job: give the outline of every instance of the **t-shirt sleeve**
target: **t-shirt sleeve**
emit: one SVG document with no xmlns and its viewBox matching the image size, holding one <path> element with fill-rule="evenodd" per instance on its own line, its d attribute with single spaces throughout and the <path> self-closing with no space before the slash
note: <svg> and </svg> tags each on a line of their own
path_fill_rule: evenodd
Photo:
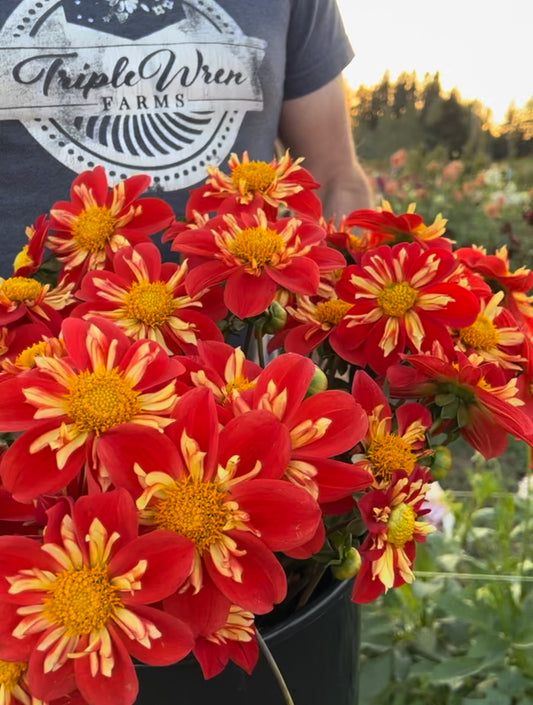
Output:
<svg viewBox="0 0 533 705">
<path fill-rule="evenodd" d="M 301 97 L 321 88 L 338 75 L 353 58 L 354 53 L 345 31 L 336 0 L 293 0 L 292 4 L 290 24 L 287 37 L 286 71 L 284 89 L 284 99 L 291 99 Z"/>
</svg>

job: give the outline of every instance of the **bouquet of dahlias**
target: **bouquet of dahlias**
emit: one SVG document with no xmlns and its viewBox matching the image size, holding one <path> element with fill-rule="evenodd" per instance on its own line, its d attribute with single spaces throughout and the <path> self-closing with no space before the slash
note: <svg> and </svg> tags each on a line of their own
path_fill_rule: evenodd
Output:
<svg viewBox="0 0 533 705">
<path fill-rule="evenodd" d="M 256 622 L 290 597 L 301 605 L 327 570 L 342 579 L 353 578 L 353 600 L 361 604 L 414 579 L 415 546 L 433 529 L 425 519 L 432 464 L 459 434 L 487 459 L 503 454 L 509 434 L 530 444 L 533 440 L 531 271 L 511 271 L 505 248 L 492 255 L 477 247 L 454 250 L 441 215 L 429 226 L 413 210 L 396 216 L 386 202 L 381 209 L 353 211 L 340 225 L 324 222 L 313 176 L 287 154 L 269 164 L 231 156 L 226 173 L 210 166 L 205 184 L 191 193 L 185 219 L 179 221 L 164 200 L 143 195 L 151 180 L 138 175 L 111 186 L 102 166 L 82 174 L 73 181 L 69 200 L 57 202 L 27 230 L 28 242 L 15 261 L 12 277 L 0 280 L 0 431 L 5 439 L 0 458 L 0 691 L 5 705 L 84 703 L 95 705 L 132 705 L 138 692 L 134 660 L 159 666 L 178 662 L 192 651 L 208 679 L 233 661 L 250 673 L 259 657 Z M 154 237 L 160 235 L 175 254 L 164 261 Z"/>
</svg>

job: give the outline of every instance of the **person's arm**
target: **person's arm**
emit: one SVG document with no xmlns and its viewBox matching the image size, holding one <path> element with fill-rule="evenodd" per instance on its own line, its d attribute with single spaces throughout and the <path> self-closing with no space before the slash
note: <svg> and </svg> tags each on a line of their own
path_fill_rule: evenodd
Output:
<svg viewBox="0 0 533 705">
<path fill-rule="evenodd" d="M 280 138 L 284 148 L 288 148 L 293 158 L 304 157 L 303 165 L 322 186 L 319 192 L 323 205 L 325 219 L 335 216 L 336 220 L 358 208 L 373 208 L 371 189 L 367 178 L 357 158 L 353 142 L 342 76 L 339 76 L 323 87 L 305 96 L 284 101 L 280 123 Z"/>
</svg>

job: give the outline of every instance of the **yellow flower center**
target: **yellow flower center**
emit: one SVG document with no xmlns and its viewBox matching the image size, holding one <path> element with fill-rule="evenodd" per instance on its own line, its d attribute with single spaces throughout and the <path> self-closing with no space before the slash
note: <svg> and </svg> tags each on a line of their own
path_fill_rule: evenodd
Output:
<svg viewBox="0 0 533 705">
<path fill-rule="evenodd" d="M 115 233 L 116 227 L 116 220 L 109 208 L 98 206 L 92 206 L 81 212 L 72 226 L 72 235 L 79 248 L 95 253 L 103 250 L 105 246 Z"/>
<path fill-rule="evenodd" d="M 275 182 L 276 178 L 276 171 L 270 164 L 260 161 L 253 161 L 237 165 L 232 171 L 231 177 L 234 185 L 238 190 L 241 186 L 241 182 L 244 182 L 245 188 L 245 192 L 265 192 L 271 184 Z"/>
<path fill-rule="evenodd" d="M 256 381 L 251 381 L 246 377 L 236 377 L 233 381 L 228 383 L 225 389 L 225 396 L 230 397 L 234 394 L 232 393 L 248 390 L 256 387 Z"/>
<path fill-rule="evenodd" d="M 24 673 L 27 671 L 28 666 L 28 662 L 6 661 L 0 659 L 0 693 L 3 689 L 8 693 L 12 692 L 19 682 Z"/>
<path fill-rule="evenodd" d="M 280 234 L 276 231 L 272 229 L 259 227 L 253 227 L 239 231 L 229 246 L 231 253 L 242 261 L 250 263 L 254 267 L 260 267 L 271 262 L 274 257 L 283 251 L 285 246 L 285 242 Z"/>
<path fill-rule="evenodd" d="M 66 398 L 66 411 L 81 431 L 99 434 L 116 425 L 129 422 L 140 411 L 139 394 L 117 368 L 110 370 L 103 370 L 95 372 L 85 371 L 79 374 L 70 381 L 70 390 Z"/>
<path fill-rule="evenodd" d="M 413 539 L 416 519 L 416 514 L 412 506 L 402 503 L 393 508 L 389 518 L 387 530 L 387 538 L 388 542 L 401 549 L 407 543 Z"/>
<path fill-rule="evenodd" d="M 186 537 L 193 541 L 197 550 L 201 555 L 222 538 L 229 515 L 229 510 L 225 504 L 226 496 L 215 483 L 198 481 L 189 477 L 176 481 L 174 486 L 166 489 L 165 497 L 160 500 L 154 508 L 154 520 L 159 528 L 170 530 Z"/>
<path fill-rule="evenodd" d="M 2 282 L 0 287 L 4 295 L 11 301 L 18 302 L 35 300 L 41 295 L 43 288 L 41 283 L 34 279 L 23 277 L 12 277 Z"/>
<path fill-rule="evenodd" d="M 106 569 L 102 567 L 83 567 L 79 569 L 69 569 L 57 574 L 55 582 L 49 588 L 49 594 L 44 601 L 44 614 L 51 623 L 62 625 L 65 629 L 66 635 L 71 637 L 90 634 L 103 628 L 114 614 L 117 608 L 123 607 L 123 603 L 116 588 L 111 584 Z"/>
<path fill-rule="evenodd" d="M 367 456 L 372 464 L 372 471 L 375 478 L 379 484 L 390 481 L 392 475 L 395 470 L 403 470 L 410 474 L 416 465 L 416 456 L 412 451 L 410 446 L 404 439 L 397 435 L 393 434 L 387 434 L 383 436 L 373 439 L 367 452 Z"/>
<path fill-rule="evenodd" d="M 40 341 L 24 349 L 16 358 L 15 363 L 17 366 L 29 369 L 35 367 L 35 357 L 41 355 L 46 355 L 48 345 L 46 341 Z"/>
<path fill-rule="evenodd" d="M 315 311 L 315 317 L 319 322 L 323 324 L 338 325 L 351 307 L 351 304 L 339 299 L 334 299 L 332 300 L 322 302 L 317 305 Z"/>
<path fill-rule="evenodd" d="M 476 321 L 471 326 L 461 329 L 459 333 L 461 341 L 465 346 L 487 351 L 497 346 L 499 342 L 499 333 L 493 322 L 484 315 L 480 315 Z"/>
<path fill-rule="evenodd" d="M 412 308 L 416 302 L 418 295 L 418 291 L 412 287 L 406 281 L 389 285 L 380 292 L 377 298 L 380 306 L 384 314 L 388 316 L 399 317 L 403 316 L 406 312 Z"/>
<path fill-rule="evenodd" d="M 166 283 L 159 281 L 152 282 L 144 281 L 133 283 L 128 293 L 125 302 L 125 311 L 127 316 L 153 328 L 161 327 L 165 324 L 176 308 L 176 303 L 172 292 Z"/>
</svg>

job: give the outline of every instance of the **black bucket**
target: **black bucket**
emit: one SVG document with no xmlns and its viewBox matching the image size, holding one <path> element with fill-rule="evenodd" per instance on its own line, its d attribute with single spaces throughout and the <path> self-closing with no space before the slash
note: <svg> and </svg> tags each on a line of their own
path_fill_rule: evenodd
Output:
<svg viewBox="0 0 533 705">
<path fill-rule="evenodd" d="M 296 705 L 357 705 L 359 641 L 359 608 L 351 602 L 352 581 L 337 583 L 313 602 L 290 618 L 265 632 L 264 637 L 282 674 Z M 286 705 L 279 686 L 264 656 L 260 655 L 258 663 L 251 676 L 231 663 L 216 677 L 205 681 L 198 663 L 189 659 L 170 667 L 153 667 L 142 664 L 136 665 L 140 688 L 137 705 Z"/>
</svg>

